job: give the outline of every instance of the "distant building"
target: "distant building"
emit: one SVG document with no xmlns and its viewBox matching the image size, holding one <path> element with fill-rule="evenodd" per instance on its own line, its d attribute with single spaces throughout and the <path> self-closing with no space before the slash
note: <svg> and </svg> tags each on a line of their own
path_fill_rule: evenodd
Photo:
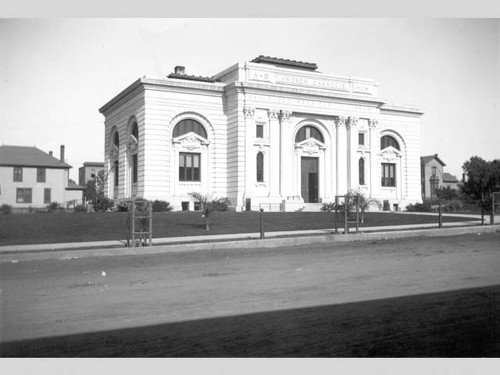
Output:
<svg viewBox="0 0 500 375">
<path fill-rule="evenodd" d="M 449 173 L 445 172 L 443 172 L 443 186 L 446 187 L 450 187 L 451 189 L 458 190 L 459 188 L 459 180 L 454 176 Z"/>
<path fill-rule="evenodd" d="M 356 188 L 384 202 L 384 206 L 396 210 L 421 200 L 420 187 L 420 119 L 422 112 L 414 107 L 389 104 L 378 95 L 378 83 L 370 79 L 334 76 L 318 72 L 317 64 L 264 56 L 259 56 L 251 61 L 238 63 L 211 77 L 188 76 L 180 65 L 165 79 L 140 78 L 99 109 L 105 118 L 105 195 L 113 199 L 124 200 L 136 198 L 168 200 L 176 210 L 193 210 L 196 204 L 188 193 L 195 192 L 230 198 L 230 209 L 238 211 L 259 209 L 289 211 L 304 209 L 319 210 L 322 203 L 335 201 L 335 197 Z"/>
<path fill-rule="evenodd" d="M 0 149 L 0 204 L 8 204 L 18 210 L 27 210 L 31 208 L 45 208 L 49 203 L 57 202 L 64 207 L 76 204 L 81 204 L 83 199 L 83 188 L 69 183 L 69 171 L 72 167 L 64 162 L 64 146 L 60 145 L 60 159 L 55 158 L 50 151 L 49 155 L 35 147 L 15 146 L 2 145 Z"/>
<path fill-rule="evenodd" d="M 79 168 L 79 182 L 78 182 L 80 186 L 86 186 L 87 182 L 97 177 L 99 172 L 104 170 L 104 163 L 102 162 L 84 162 L 82 167 Z"/>
<path fill-rule="evenodd" d="M 423 156 L 421 158 L 421 178 L 422 198 L 425 199 L 435 198 L 437 191 L 439 188 L 448 186 L 453 189 L 458 190 L 459 182 L 455 176 L 443 171 L 443 169 L 446 165 L 439 157 L 437 153 L 433 155 Z"/>
</svg>

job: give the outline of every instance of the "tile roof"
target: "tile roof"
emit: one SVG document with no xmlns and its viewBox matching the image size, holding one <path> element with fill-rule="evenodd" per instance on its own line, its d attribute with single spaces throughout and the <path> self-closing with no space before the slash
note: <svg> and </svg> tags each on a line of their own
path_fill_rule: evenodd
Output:
<svg viewBox="0 0 500 375">
<path fill-rule="evenodd" d="M 252 60 L 251 62 L 260 63 L 266 63 L 273 64 L 279 66 L 284 66 L 288 67 L 304 69 L 309 70 L 316 70 L 318 67 L 316 63 L 312 63 L 299 61 L 267 56 L 260 55 Z"/>
<path fill-rule="evenodd" d="M 69 164 L 63 163 L 58 159 L 42 151 L 35 147 L 2 145 L 0 148 L 0 166 L 13 166 L 36 167 L 59 168 L 66 169 L 73 168 Z"/>
<path fill-rule="evenodd" d="M 198 76 L 182 74 L 175 73 L 171 73 L 166 77 L 168 78 L 181 79 L 188 80 L 205 82 L 209 82 L 212 83 L 217 81 L 209 77 Z"/>
<path fill-rule="evenodd" d="M 424 165 L 431 161 L 431 160 L 435 159 L 441 164 L 444 166 L 446 166 L 446 165 L 438 156 L 438 154 L 433 154 L 435 155 L 423 156 L 421 157 L 421 161 L 422 161 Z"/>
</svg>

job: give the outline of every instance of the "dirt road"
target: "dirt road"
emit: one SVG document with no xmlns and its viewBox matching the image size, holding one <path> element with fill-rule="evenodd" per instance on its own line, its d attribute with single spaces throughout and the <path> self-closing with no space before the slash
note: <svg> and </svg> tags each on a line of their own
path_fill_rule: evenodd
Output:
<svg viewBox="0 0 500 375">
<path fill-rule="evenodd" d="M 11 263 L 1 264 L 1 356 L 359 356 L 498 356 L 500 348 L 500 233 L 450 237 L 388 240 L 384 241 L 269 249 L 221 250 L 187 253 Z"/>
</svg>

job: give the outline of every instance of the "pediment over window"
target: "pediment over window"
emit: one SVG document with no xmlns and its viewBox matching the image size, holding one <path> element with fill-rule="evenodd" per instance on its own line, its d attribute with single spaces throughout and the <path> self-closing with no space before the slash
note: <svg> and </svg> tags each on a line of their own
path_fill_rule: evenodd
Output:
<svg viewBox="0 0 500 375">
<path fill-rule="evenodd" d="M 206 139 L 202 137 L 194 132 L 189 132 L 173 139 L 172 142 L 181 146 L 187 149 L 192 150 L 201 148 L 203 146 L 207 146 L 210 142 Z"/>
<path fill-rule="evenodd" d="M 322 150 L 326 149 L 326 146 L 321 142 L 316 139 L 311 137 L 295 144 L 295 148 L 297 149 L 301 149 L 302 153 L 311 154 L 315 154 Z"/>
<path fill-rule="evenodd" d="M 400 151 L 395 148 L 391 146 L 385 148 L 378 154 L 383 160 L 388 161 L 395 161 L 402 156 L 402 155 L 401 151 Z"/>
</svg>

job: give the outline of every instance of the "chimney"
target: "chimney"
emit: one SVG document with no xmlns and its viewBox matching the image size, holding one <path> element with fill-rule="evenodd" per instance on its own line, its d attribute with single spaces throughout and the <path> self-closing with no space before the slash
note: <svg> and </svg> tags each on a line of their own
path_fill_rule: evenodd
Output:
<svg viewBox="0 0 500 375">
<path fill-rule="evenodd" d="M 52 158 L 53 155 L 53 151 L 49 151 L 49 154 Z"/>
<path fill-rule="evenodd" d="M 174 70 L 175 74 L 184 75 L 185 75 L 185 67 L 183 66 L 175 66 Z"/>
<path fill-rule="evenodd" d="M 66 146 L 62 145 L 60 147 L 60 160 L 63 164 L 65 161 L 65 147 Z"/>
</svg>

